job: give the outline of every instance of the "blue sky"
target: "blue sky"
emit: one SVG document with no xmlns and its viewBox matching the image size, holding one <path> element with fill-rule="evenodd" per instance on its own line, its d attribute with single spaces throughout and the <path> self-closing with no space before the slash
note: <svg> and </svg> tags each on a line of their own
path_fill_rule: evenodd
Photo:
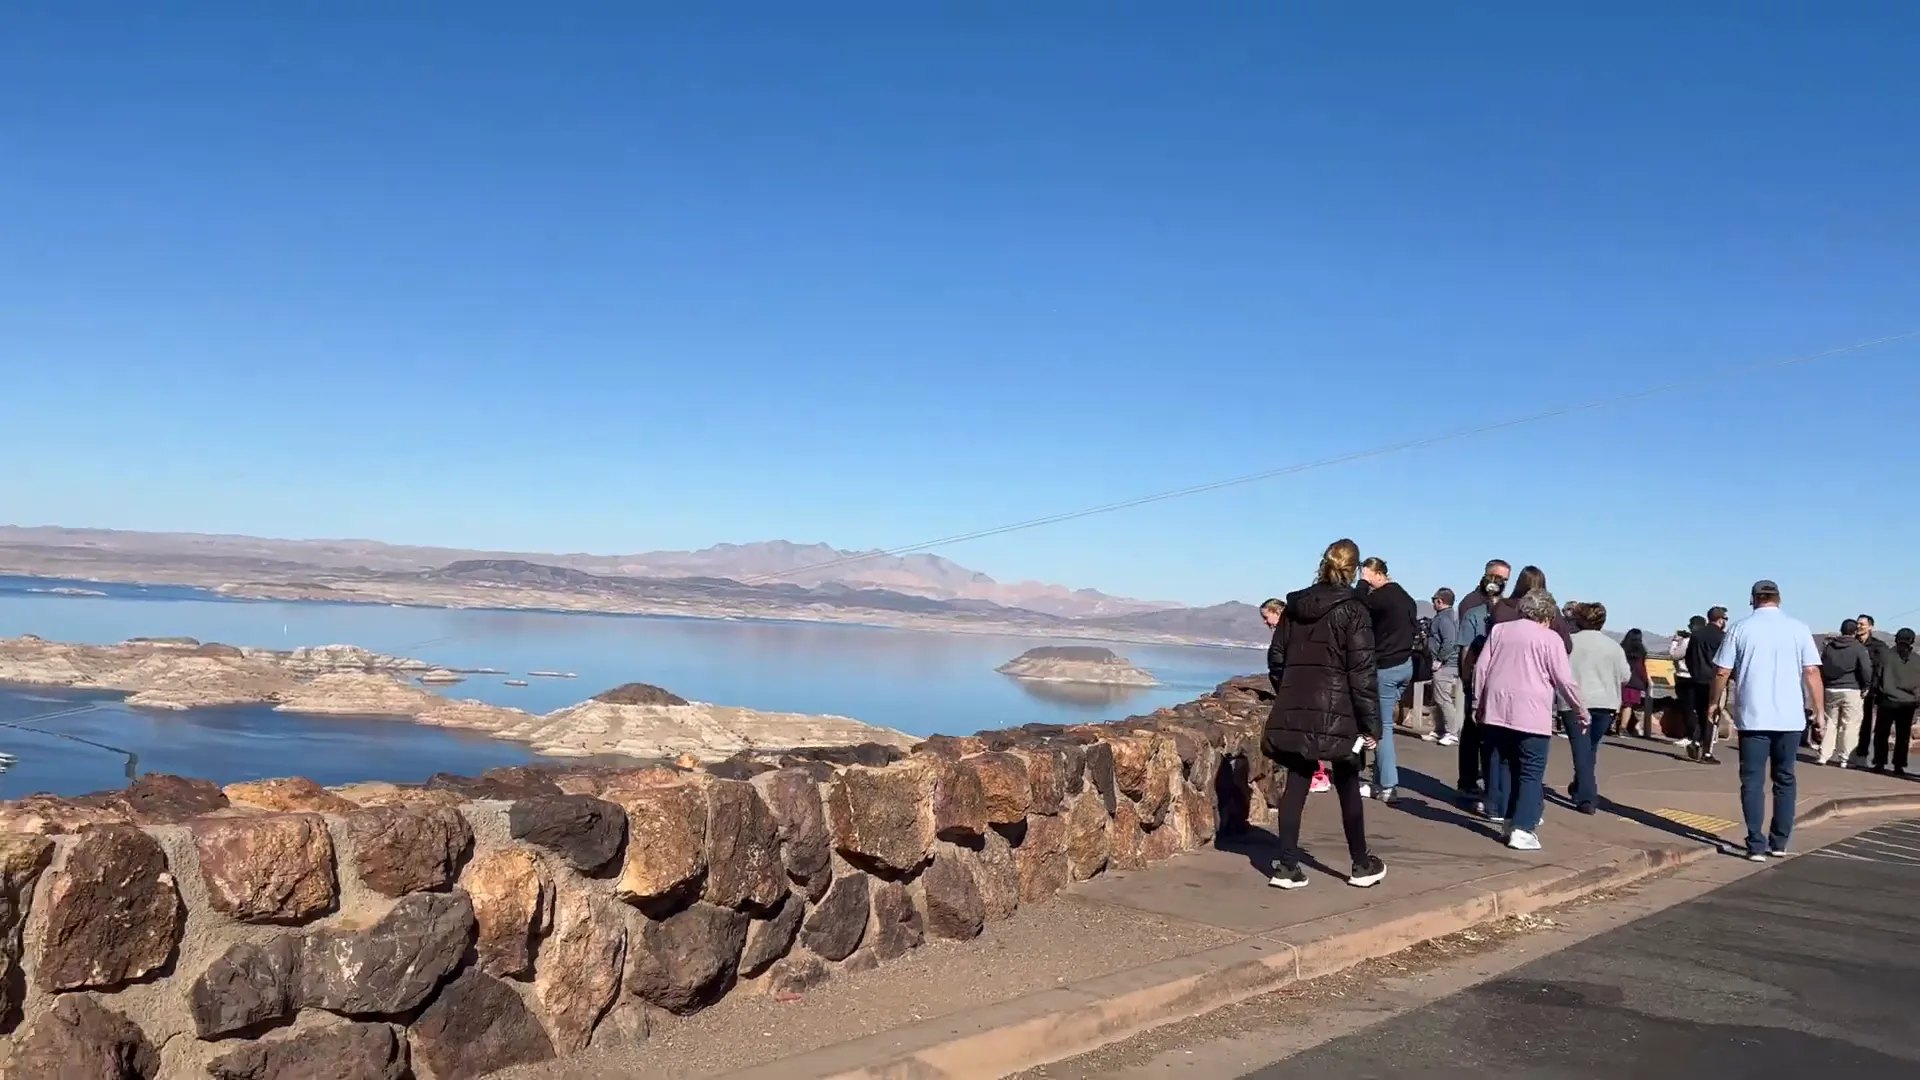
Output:
<svg viewBox="0 0 1920 1080">
<path fill-rule="evenodd" d="M 1920 7 L 1904 3 L 1516 4 L 935 4 L 709 5 L 698 15 L 641 5 L 462 4 L 13 4 L 0 19 L 0 431 L 0 521 L 393 540 L 536 550 L 640 550 L 772 538 L 887 547 L 1396 441 L 1920 327 Z M 1469 584 L 1488 555 L 1542 564 L 1563 598 L 1601 599 L 1630 621 L 1665 627 L 1770 575 L 1809 619 L 1920 607 L 1910 550 L 1920 518 L 1912 429 L 1920 398 L 1920 341 L 1715 381 L 1626 407 L 966 545 L 942 553 L 993 574 L 1196 602 L 1257 598 L 1303 584 L 1323 543 L 1351 534 L 1417 591 Z"/>
</svg>

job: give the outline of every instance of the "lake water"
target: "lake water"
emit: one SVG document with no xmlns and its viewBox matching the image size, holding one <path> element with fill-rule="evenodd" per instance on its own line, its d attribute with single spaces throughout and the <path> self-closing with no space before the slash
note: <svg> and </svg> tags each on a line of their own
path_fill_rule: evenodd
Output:
<svg viewBox="0 0 1920 1080">
<path fill-rule="evenodd" d="M 177 636 L 272 648 L 345 642 L 450 667 L 500 669 L 508 675 L 474 676 L 442 692 L 543 713 L 625 682 L 646 681 L 696 700 L 771 710 L 844 715 L 915 734 L 962 733 L 1034 722 L 1071 723 L 1117 718 L 1193 698 L 1230 676 L 1260 669 L 1263 658 L 1254 650 L 1135 645 L 1112 646 L 1161 680 L 1161 687 L 1119 694 L 1022 683 L 994 672 L 996 665 L 1046 640 L 793 622 L 705 620 L 594 614 L 223 600 L 201 590 L 0 577 L 0 637 L 31 633 L 53 640 L 106 644 L 137 636 Z M 329 783 L 357 779 L 419 780 L 437 771 L 468 772 L 531 758 L 514 744 L 388 721 L 296 717 L 257 707 L 154 714 L 125 708 L 111 695 L 74 695 L 0 688 L 0 720 L 84 704 L 94 708 L 36 724 L 135 752 L 142 770 L 178 772 L 224 781 L 299 773 Z M 11 774 L 0 777 L 0 797 L 32 790 L 87 791 L 122 781 L 123 757 L 54 738 L 0 727 L 0 748 L 22 758 Z M 577 673 L 574 679 L 527 678 L 535 669 Z M 85 589 L 105 596 L 60 595 L 50 589 Z M 526 678 L 526 687 L 505 686 L 509 677 Z"/>
</svg>

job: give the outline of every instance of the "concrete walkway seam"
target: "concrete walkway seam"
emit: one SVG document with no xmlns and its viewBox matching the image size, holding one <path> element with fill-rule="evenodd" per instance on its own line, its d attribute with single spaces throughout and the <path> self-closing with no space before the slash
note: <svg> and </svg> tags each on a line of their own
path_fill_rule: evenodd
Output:
<svg viewBox="0 0 1920 1080">
<path fill-rule="evenodd" d="M 1148 1030 L 1198 1015 L 1486 923 L 1551 907 L 1722 853 L 1722 848 L 1702 844 L 1691 847 L 1614 848 L 1576 864 L 1552 864 L 1341 913 L 1188 956 L 1079 983 L 1067 989 L 1083 1001 L 1064 1008 L 1058 990 L 1035 996 L 1046 1000 L 1038 1014 L 942 1039 L 901 1055 L 899 1043 L 915 1041 L 907 1031 L 885 1033 L 894 1047 L 870 1065 L 821 1073 L 805 1068 L 806 1055 L 773 1064 L 782 1076 L 825 1076 L 827 1080 L 993 1080 L 1089 1052 Z M 1799 815 L 1798 823 L 1808 826 L 1833 816 L 1920 808 L 1920 796 L 1843 796 L 1823 801 Z M 915 1026 L 937 1027 L 951 1036 L 956 1026 L 975 1027 L 958 1017 L 946 1017 Z M 1506 876 L 1523 879 L 1508 886 L 1497 881 Z M 845 1045 L 834 1056 L 844 1063 Z"/>
</svg>

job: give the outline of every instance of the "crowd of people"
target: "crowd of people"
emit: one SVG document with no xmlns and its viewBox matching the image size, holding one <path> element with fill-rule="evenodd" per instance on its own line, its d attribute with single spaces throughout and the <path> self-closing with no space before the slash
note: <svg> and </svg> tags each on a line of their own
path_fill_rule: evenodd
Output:
<svg viewBox="0 0 1920 1080">
<path fill-rule="evenodd" d="M 1556 735 L 1569 743 L 1574 775 L 1567 799 L 1580 814 L 1600 811 L 1599 747 L 1610 732 L 1660 738 L 1644 632 L 1631 628 L 1618 641 L 1605 631 L 1608 614 L 1603 603 L 1558 603 L 1539 568 L 1489 560 L 1475 590 L 1460 600 L 1449 587 L 1435 590 L 1429 620 L 1380 558 L 1363 558 L 1352 539 L 1327 546 L 1310 587 L 1263 603 L 1261 613 L 1273 636 L 1267 660 L 1275 697 L 1264 735 L 1264 750 L 1286 777 L 1279 799 L 1279 860 L 1269 883 L 1285 890 L 1307 885 L 1298 840 L 1308 794 L 1331 789 L 1337 796 L 1353 869 L 1348 883 L 1365 888 L 1385 878 L 1385 867 L 1367 844 L 1364 808 L 1369 799 L 1394 802 L 1400 782 L 1394 740 L 1396 710 L 1410 685 L 1431 694 L 1431 728 L 1420 737 L 1457 750 L 1459 795 L 1516 850 L 1539 851 L 1547 764 Z M 1757 862 L 1786 854 L 1793 831 L 1797 751 L 1811 745 L 1820 763 L 1858 761 L 1905 776 L 1916 706 L 1920 704 L 1920 661 L 1912 629 L 1900 629 L 1891 646 L 1875 637 L 1870 616 L 1849 620 L 1821 646 L 1807 626 L 1781 612 L 1779 586 L 1763 579 L 1751 587 L 1752 615 L 1731 627 L 1727 608 L 1715 606 L 1671 639 L 1676 695 L 1686 714 L 1686 733 L 1676 740 L 1690 760 L 1712 765 L 1722 723 L 1737 733 L 1741 800 L 1748 833 L 1743 854 Z M 1774 812 L 1765 820 L 1769 788 Z"/>
</svg>

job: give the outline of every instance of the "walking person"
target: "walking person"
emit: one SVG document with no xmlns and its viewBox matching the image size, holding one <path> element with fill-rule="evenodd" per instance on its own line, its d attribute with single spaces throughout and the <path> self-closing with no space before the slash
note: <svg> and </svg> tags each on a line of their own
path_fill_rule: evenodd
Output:
<svg viewBox="0 0 1920 1080">
<path fill-rule="evenodd" d="M 1705 616 L 1695 615 L 1690 618 L 1688 627 L 1676 631 L 1669 641 L 1668 653 L 1674 665 L 1674 681 L 1673 686 L 1674 700 L 1683 717 L 1683 734 L 1673 740 L 1673 745 L 1690 751 L 1694 744 L 1691 735 L 1691 727 L 1688 686 L 1690 679 L 1687 656 L 1692 634 L 1705 625 Z"/>
<path fill-rule="evenodd" d="M 1859 740 L 1852 754 L 1864 765 L 1869 755 L 1881 697 L 1881 682 L 1890 651 L 1889 646 L 1875 635 L 1876 621 L 1872 616 L 1864 613 L 1856 617 L 1856 636 L 1867 650 L 1872 668 L 1872 678 L 1863 690 L 1862 728 Z"/>
<path fill-rule="evenodd" d="M 1459 608 L 1460 640 L 1459 670 L 1461 674 L 1463 712 L 1458 753 L 1458 777 L 1456 788 L 1463 800 L 1475 800 L 1484 794 L 1484 781 L 1487 771 L 1487 750 L 1474 706 L 1475 688 L 1472 680 L 1473 666 L 1479 651 L 1484 647 L 1490 624 L 1492 609 L 1504 592 L 1511 573 L 1511 566 L 1502 559 L 1488 560 L 1474 592 L 1462 601 Z"/>
<path fill-rule="evenodd" d="M 1920 654 L 1915 651 L 1915 631 L 1911 628 L 1902 628 L 1896 633 L 1894 645 L 1887 652 L 1883 668 L 1878 673 L 1880 702 L 1876 716 L 1873 737 L 1873 771 L 1881 773 L 1888 763 L 1890 749 L 1893 775 L 1906 777 L 1916 708 L 1920 706 Z"/>
<path fill-rule="evenodd" d="M 1413 652 L 1418 618 L 1417 604 L 1401 585 L 1391 580 L 1385 560 L 1370 556 L 1360 564 L 1360 584 L 1357 590 L 1371 618 L 1374 638 L 1382 728 L 1375 751 L 1375 772 L 1372 796 L 1385 803 L 1395 798 L 1398 777 L 1393 725 L 1396 709 L 1414 674 Z"/>
<path fill-rule="evenodd" d="M 1818 655 L 1825 693 L 1824 730 L 1817 763 L 1826 766 L 1831 758 L 1840 769 L 1848 768 L 1863 723 L 1865 694 L 1873 682 L 1873 668 L 1869 652 L 1858 636 L 1856 619 L 1846 619 L 1841 625 L 1839 634 L 1828 638 Z"/>
<path fill-rule="evenodd" d="M 1538 830 L 1544 811 L 1544 779 L 1551 743 L 1556 701 L 1564 701 L 1584 715 L 1584 706 L 1572 673 L 1568 654 L 1552 625 L 1561 616 L 1554 598 L 1543 586 L 1529 591 L 1519 602 L 1519 618 L 1495 624 L 1475 665 L 1480 719 L 1492 747 L 1486 805 L 1489 821 L 1507 828 L 1506 845 L 1516 850 L 1539 850 Z"/>
<path fill-rule="evenodd" d="M 1454 608 L 1455 594 L 1450 588 L 1442 587 L 1436 591 L 1431 600 L 1435 610 L 1429 629 L 1429 645 L 1432 667 L 1431 684 L 1435 722 L 1432 729 L 1423 738 L 1443 746 L 1454 746 L 1459 744 L 1463 710 L 1463 688 L 1459 663 L 1461 650 L 1459 617 Z"/>
<path fill-rule="evenodd" d="M 1651 711 L 1647 706 L 1650 681 L 1646 665 L 1648 653 L 1641 628 L 1631 628 L 1620 643 L 1629 665 L 1630 677 L 1622 688 L 1621 710 L 1618 717 L 1620 730 L 1627 736 L 1653 737 Z M 1639 733 L 1635 731 L 1636 723 L 1643 729 Z"/>
<path fill-rule="evenodd" d="M 1780 590 L 1775 582 L 1761 579 L 1751 587 L 1752 614 L 1727 635 L 1714 661 L 1716 698 L 1734 676 L 1741 800 L 1747 832 L 1746 857 L 1753 862 L 1787 855 L 1795 820 L 1797 794 L 1796 765 L 1799 736 L 1804 724 L 1803 700 L 1810 701 L 1817 716 L 1824 708 L 1821 660 L 1808 627 L 1780 611 Z M 1773 817 L 1765 833 L 1766 785 L 1771 777 Z"/>
<path fill-rule="evenodd" d="M 1634 675 L 1624 647 L 1602 632 L 1608 615 L 1603 603 L 1575 604 L 1574 619 L 1577 627 L 1569 660 L 1588 718 L 1584 733 L 1570 724 L 1568 736 L 1576 776 L 1567 793 L 1580 813 L 1596 814 L 1599 801 L 1597 778 L 1597 754 L 1599 746 L 1613 726 L 1623 703 L 1623 690 Z"/>
<path fill-rule="evenodd" d="M 1688 677 L 1683 685 L 1688 719 L 1688 759 L 1708 764 L 1719 764 L 1713 753 L 1719 718 L 1718 698 L 1713 691 L 1715 672 L 1713 661 L 1724 641 L 1729 614 L 1725 607 L 1715 606 L 1708 611 L 1702 625 L 1691 634 L 1687 650 Z"/>
<path fill-rule="evenodd" d="M 1378 742 L 1382 726 L 1372 619 L 1353 588 L 1359 565 L 1358 547 L 1346 538 L 1326 548 L 1312 586 L 1287 596 L 1287 618 L 1275 636 L 1267 658 L 1276 697 L 1264 730 L 1263 750 L 1288 775 L 1279 810 L 1279 861 L 1268 883 L 1280 889 L 1297 889 L 1309 883 L 1300 866 L 1299 832 L 1310 778 L 1319 762 L 1329 762 L 1353 870 L 1348 883 L 1361 888 L 1376 884 L 1385 877 L 1385 866 L 1369 851 L 1364 828 L 1364 800 L 1360 793 L 1360 749 Z"/>
</svg>

